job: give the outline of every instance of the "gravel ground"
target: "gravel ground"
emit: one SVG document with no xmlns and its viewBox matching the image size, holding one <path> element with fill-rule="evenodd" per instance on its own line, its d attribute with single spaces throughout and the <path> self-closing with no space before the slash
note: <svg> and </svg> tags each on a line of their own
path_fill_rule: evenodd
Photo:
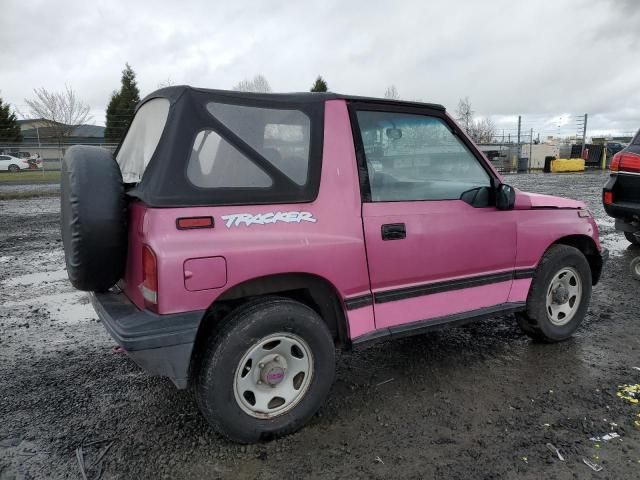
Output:
<svg viewBox="0 0 640 480">
<path fill-rule="evenodd" d="M 79 445 L 106 440 L 83 448 L 88 478 L 120 479 L 153 478 L 462 478 L 510 479 L 515 478 L 637 478 L 640 474 L 640 431 L 632 425 L 640 409 L 621 400 L 616 394 L 619 385 L 640 383 L 640 329 L 637 312 L 640 283 L 631 280 L 627 264 L 640 251 L 632 248 L 613 231 L 613 221 L 605 216 L 600 203 L 600 189 L 606 179 L 603 174 L 530 175 L 508 176 L 507 181 L 522 189 L 572 197 L 586 201 L 599 220 L 603 242 L 613 253 L 600 284 L 595 288 L 587 321 L 572 340 L 556 345 L 537 344 L 522 335 L 511 316 L 381 344 L 339 356 L 337 380 L 327 404 L 304 430 L 281 440 L 250 446 L 233 445 L 212 432 L 199 414 L 190 392 L 176 390 L 168 380 L 148 377 L 124 355 L 111 352 L 113 344 L 82 294 L 68 286 L 58 227 L 58 199 L 52 198 L 0 202 L 0 443 L 0 479 L 81 478 L 75 451 Z M 596 474 L 583 463 L 583 456 L 597 462 L 604 470 Z M 615 431 L 621 437 L 597 442 L 589 438 Z M 566 459 L 562 462 L 546 448 L 548 442 L 559 448 Z M 101 462 L 96 461 L 110 444 Z"/>
</svg>

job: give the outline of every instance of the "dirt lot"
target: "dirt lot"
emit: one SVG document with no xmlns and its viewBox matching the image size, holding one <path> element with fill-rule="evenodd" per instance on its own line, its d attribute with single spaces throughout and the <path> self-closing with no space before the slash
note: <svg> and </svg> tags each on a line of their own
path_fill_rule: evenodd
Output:
<svg viewBox="0 0 640 480">
<path fill-rule="evenodd" d="M 100 440 L 109 441 L 84 447 L 85 464 L 91 465 L 112 441 L 102 461 L 88 471 L 88 477 L 117 478 L 442 478 L 611 478 L 640 478 L 640 430 L 632 425 L 640 410 L 616 396 L 619 385 L 640 383 L 640 364 L 639 283 L 629 278 L 628 263 L 640 250 L 628 247 L 600 206 L 600 189 L 606 178 L 603 174 L 533 175 L 510 176 L 507 181 L 524 189 L 586 200 L 599 220 L 603 242 L 613 253 L 594 295 L 586 321 L 573 340 L 547 346 L 529 341 L 509 317 L 377 345 L 362 351 L 341 354 L 337 368 L 337 381 L 327 404 L 306 429 L 285 439 L 252 446 L 232 445 L 209 430 L 189 392 L 177 391 L 167 380 L 145 376 L 125 355 L 112 352 L 113 342 L 98 322 L 84 295 L 70 288 L 66 276 L 58 227 L 58 199 L 0 200 L 0 478 L 81 478 L 75 448 Z M 589 438 L 615 431 L 621 437 L 597 442 Z M 559 448 L 566 459 L 562 462 L 546 448 L 548 442 Z M 597 474 L 583 463 L 583 456 L 603 466 Z"/>
</svg>

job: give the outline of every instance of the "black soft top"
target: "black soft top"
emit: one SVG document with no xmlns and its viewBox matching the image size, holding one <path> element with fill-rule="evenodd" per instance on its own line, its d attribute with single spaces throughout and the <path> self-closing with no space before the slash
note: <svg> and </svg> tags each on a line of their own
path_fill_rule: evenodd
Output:
<svg viewBox="0 0 640 480">
<path fill-rule="evenodd" d="M 327 100 L 340 99 L 360 103 L 417 107 L 423 109 L 445 111 L 442 105 L 344 95 L 333 93 L 289 93 L 279 94 L 242 92 L 195 88 L 187 86 L 173 86 L 160 89 L 146 96 L 137 107 L 136 112 L 147 102 L 153 99 L 162 98 L 169 100 L 170 104 L 167 121 L 157 146 L 140 181 L 128 189 L 128 195 L 141 200 L 150 207 L 172 207 L 206 205 L 243 205 L 311 202 L 316 198 L 319 189 L 324 135 L 324 107 Z M 262 152 L 255 149 L 206 109 L 210 102 L 262 109 L 297 110 L 304 113 L 310 121 L 308 171 L 306 183 L 302 185 L 295 183 L 269 161 Z M 194 140 L 199 132 L 214 131 L 241 153 L 252 163 L 270 177 L 271 183 L 268 188 L 246 187 L 230 187 L 202 188 L 195 185 L 188 178 L 187 165 L 194 150 Z"/>
<path fill-rule="evenodd" d="M 302 104 L 322 103 L 328 100 L 340 99 L 350 101 L 372 103 L 384 105 L 392 105 L 413 106 L 444 111 L 445 107 L 439 104 L 399 100 L 385 99 L 373 97 L 350 95 L 328 92 L 304 92 L 282 93 L 260 93 L 198 88 L 184 85 L 161 88 L 149 94 L 138 104 L 138 108 L 148 100 L 161 97 L 172 101 L 178 98 L 186 92 L 194 92 L 220 100 L 224 98 L 232 102 L 235 100 L 240 102 L 249 101 L 255 101 L 276 104 L 289 104 L 293 103 Z"/>
</svg>

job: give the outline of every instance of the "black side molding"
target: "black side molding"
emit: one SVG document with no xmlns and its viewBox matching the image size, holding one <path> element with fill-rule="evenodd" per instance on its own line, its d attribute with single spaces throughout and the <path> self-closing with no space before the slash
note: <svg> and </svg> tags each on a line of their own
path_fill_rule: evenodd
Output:
<svg viewBox="0 0 640 480">
<path fill-rule="evenodd" d="M 514 280 L 532 278 L 535 272 L 535 269 L 525 269 L 521 270 L 515 270 L 513 276 Z"/>
<path fill-rule="evenodd" d="M 373 302 L 373 296 L 370 294 L 350 298 L 345 300 L 345 305 L 347 310 L 352 310 L 363 307 L 371 305 Z"/>
<path fill-rule="evenodd" d="M 522 269 L 512 271 L 504 272 L 461 279 L 430 283 L 421 285 L 390 290 L 346 299 L 345 304 L 348 311 L 370 305 L 373 303 L 384 303 L 454 290 L 469 288 L 503 282 L 513 280 L 532 278 L 536 269 Z"/>
<path fill-rule="evenodd" d="M 512 271 L 461 279 L 432 283 L 380 292 L 374 293 L 374 299 L 375 303 L 383 303 L 411 298 L 438 293 L 454 290 L 458 290 L 509 281 L 515 278 L 532 278 L 534 270 L 522 270 L 520 271 Z"/>
</svg>

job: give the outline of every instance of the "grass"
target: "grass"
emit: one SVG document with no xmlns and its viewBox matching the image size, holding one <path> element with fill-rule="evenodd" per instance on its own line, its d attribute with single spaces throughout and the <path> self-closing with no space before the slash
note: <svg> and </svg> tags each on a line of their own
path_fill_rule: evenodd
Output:
<svg viewBox="0 0 640 480">
<path fill-rule="evenodd" d="M 57 183 L 60 179 L 60 171 L 39 171 L 4 172 L 0 172 L 0 184 L 40 183 Z"/>
<path fill-rule="evenodd" d="M 60 195 L 58 191 L 31 191 L 9 192 L 4 192 L 0 191 L 0 201 L 6 200 L 23 199 L 35 198 L 52 197 L 57 197 Z"/>
</svg>

